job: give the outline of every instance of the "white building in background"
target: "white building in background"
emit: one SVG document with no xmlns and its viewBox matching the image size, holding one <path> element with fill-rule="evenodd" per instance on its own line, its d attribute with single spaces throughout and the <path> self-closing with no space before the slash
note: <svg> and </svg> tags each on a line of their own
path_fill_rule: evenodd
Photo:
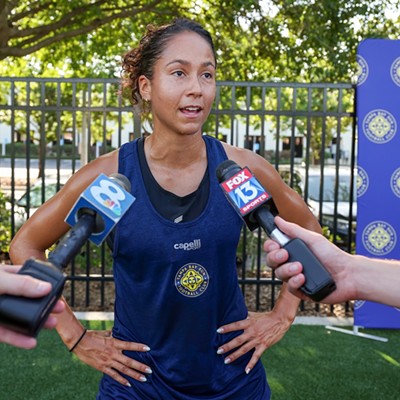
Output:
<svg viewBox="0 0 400 400">
<path fill-rule="evenodd" d="M 11 127 L 8 125 L 1 122 L 0 123 L 0 156 L 5 156 L 6 154 L 6 145 L 10 143 L 11 141 Z"/>
<path fill-rule="evenodd" d="M 277 148 L 279 152 L 286 151 L 290 151 L 292 144 L 292 140 L 294 140 L 294 148 L 295 162 L 300 162 L 305 158 L 307 146 L 307 137 L 296 129 L 293 139 L 291 129 L 287 129 L 280 132 L 278 145 L 277 147 L 275 129 L 266 121 L 264 131 L 264 143 L 265 151 L 275 152 Z M 261 147 L 262 135 L 260 128 L 256 129 L 251 126 L 248 129 L 248 135 L 246 139 L 246 125 L 236 119 L 233 131 L 227 128 L 220 128 L 218 132 L 221 139 L 236 146 L 243 147 L 259 152 Z M 352 128 L 348 127 L 341 135 L 340 140 L 340 164 L 347 164 L 350 162 L 352 146 Z M 326 143 L 325 153 L 330 157 L 325 161 L 328 163 L 335 163 L 337 147 L 337 139 L 335 136 L 331 141 Z M 357 146 L 355 150 L 357 154 Z"/>
<path fill-rule="evenodd" d="M 264 140 L 265 151 L 275 152 L 277 147 L 279 152 L 291 149 L 292 140 L 294 140 L 294 148 L 295 162 L 301 162 L 305 157 L 305 152 L 307 148 L 307 137 L 297 131 L 292 139 L 291 129 L 288 129 L 280 132 L 278 147 L 276 144 L 276 138 L 275 131 L 269 122 L 265 122 L 265 126 L 264 131 L 265 135 Z M 260 128 L 256 129 L 250 125 L 247 129 L 243 122 L 236 120 L 233 129 L 226 128 L 222 127 L 218 129 L 219 138 L 239 147 L 245 147 L 259 153 L 261 147 L 262 136 Z M 120 134 L 116 125 L 115 130 L 111 137 L 110 143 L 113 148 L 118 148 L 120 141 L 124 143 L 134 139 L 133 124 L 129 123 L 122 126 Z M 341 134 L 340 152 L 341 151 L 340 163 L 345 164 L 349 163 L 351 154 L 352 144 L 352 137 L 351 126 Z M 6 145 L 11 143 L 11 126 L 0 122 L 0 156 L 5 157 Z M 325 151 L 331 156 L 325 162 L 335 162 L 336 150 L 337 150 L 336 137 L 331 142 L 327 143 Z M 75 141 L 78 147 L 78 151 L 81 152 L 83 139 L 81 136 L 83 132 L 76 132 Z M 151 131 L 151 126 L 145 123 L 142 127 L 142 133 Z M 65 132 L 66 138 L 72 141 L 72 133 Z M 95 145 L 99 152 L 102 146 L 102 142 L 97 142 Z M 248 132 L 248 136 L 246 139 L 246 128 Z M 32 131 L 36 131 L 32 125 Z M 93 145 L 87 143 L 86 145 Z"/>
</svg>

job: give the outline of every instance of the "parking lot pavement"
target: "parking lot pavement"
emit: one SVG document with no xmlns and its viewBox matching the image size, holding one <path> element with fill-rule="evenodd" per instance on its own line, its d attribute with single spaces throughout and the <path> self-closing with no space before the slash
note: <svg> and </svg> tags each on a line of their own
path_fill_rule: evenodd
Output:
<svg viewBox="0 0 400 400">
<path fill-rule="evenodd" d="M 12 169 L 14 172 L 14 189 L 16 193 L 15 197 L 18 198 L 17 193 L 23 192 L 26 190 L 28 182 L 31 186 L 35 182 L 39 174 L 39 164 L 37 159 L 30 160 L 29 167 L 29 175 L 26 160 L 21 158 L 15 159 L 13 165 L 10 158 L 0 158 L 0 188 L 5 194 L 9 194 L 11 191 Z M 72 173 L 72 160 L 61 160 L 59 165 L 57 165 L 57 160 L 52 159 L 50 160 L 46 160 L 45 175 L 55 177 L 57 176 L 58 167 L 60 168 L 60 177 L 69 177 Z M 79 169 L 80 165 L 79 159 L 75 163 L 75 170 Z"/>
</svg>

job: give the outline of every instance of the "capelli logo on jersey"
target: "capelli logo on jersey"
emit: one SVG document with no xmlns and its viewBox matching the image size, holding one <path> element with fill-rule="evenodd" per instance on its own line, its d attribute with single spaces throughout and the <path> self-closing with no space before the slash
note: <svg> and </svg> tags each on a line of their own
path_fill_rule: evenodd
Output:
<svg viewBox="0 0 400 400">
<path fill-rule="evenodd" d="M 177 250 L 185 250 L 183 251 L 197 250 L 201 248 L 201 240 L 199 239 L 195 239 L 194 241 L 185 243 L 180 243 L 174 244 L 174 249 Z"/>
</svg>

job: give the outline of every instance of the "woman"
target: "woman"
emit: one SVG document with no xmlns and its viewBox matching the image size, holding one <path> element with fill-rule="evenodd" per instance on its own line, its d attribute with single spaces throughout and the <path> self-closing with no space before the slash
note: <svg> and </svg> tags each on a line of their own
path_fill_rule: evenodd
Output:
<svg viewBox="0 0 400 400">
<path fill-rule="evenodd" d="M 215 176 L 216 167 L 225 159 L 232 159 L 241 166 L 248 166 L 274 198 L 282 217 L 319 232 L 319 225 L 299 196 L 283 183 L 276 171 L 266 160 L 251 151 L 233 147 L 202 134 L 202 127 L 210 112 L 216 92 L 216 58 L 212 38 L 199 24 L 179 18 L 174 23 L 158 28 L 150 27 L 137 48 L 125 55 L 123 62 L 123 90 L 129 94 L 133 103 L 143 103 L 152 112 L 153 132 L 149 137 L 125 144 L 117 151 L 104 155 L 78 171 L 57 195 L 36 212 L 15 237 L 10 252 L 13 262 L 20 263 L 30 256 L 44 258 L 44 251 L 69 229 L 63 220 L 79 195 L 99 173 L 122 173 L 131 181 L 131 192 L 137 199 L 117 226 L 113 253 L 116 294 L 114 326 L 112 332 L 85 331 L 68 307 L 59 319 L 57 329 L 64 343 L 83 361 L 104 373 L 97 399 L 209 399 L 218 400 L 269 399 L 270 392 L 260 358 L 265 349 L 280 340 L 294 319 L 299 301 L 284 288 L 273 311 L 266 313 L 248 313 L 237 280 L 235 259 L 242 221 L 225 198 Z M 50 232 L 47 228 L 49 220 L 54 224 Z"/>
</svg>

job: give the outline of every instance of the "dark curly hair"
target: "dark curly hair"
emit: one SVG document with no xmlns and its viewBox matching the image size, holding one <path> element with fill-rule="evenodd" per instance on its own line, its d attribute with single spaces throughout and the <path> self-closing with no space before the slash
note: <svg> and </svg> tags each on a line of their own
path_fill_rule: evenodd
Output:
<svg viewBox="0 0 400 400">
<path fill-rule="evenodd" d="M 142 74 L 151 80 L 153 76 L 153 71 L 155 63 L 159 59 L 169 40 L 178 34 L 185 31 L 194 32 L 198 34 L 208 42 L 216 60 L 216 54 L 212 38 L 209 32 L 196 22 L 183 18 L 177 18 L 170 24 L 158 27 L 153 25 L 148 25 L 146 33 L 140 41 L 139 46 L 126 53 L 123 58 L 122 67 L 121 92 L 128 97 L 133 105 L 139 104 L 141 100 L 138 85 L 138 79 Z"/>
</svg>

